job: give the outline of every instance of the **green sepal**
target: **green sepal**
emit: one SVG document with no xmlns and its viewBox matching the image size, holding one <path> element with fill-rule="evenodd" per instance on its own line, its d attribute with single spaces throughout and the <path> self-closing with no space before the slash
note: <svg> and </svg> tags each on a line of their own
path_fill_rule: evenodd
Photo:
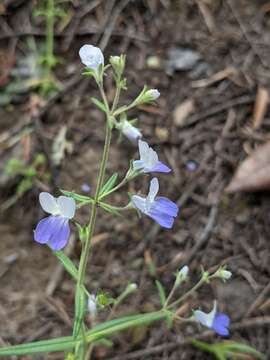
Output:
<svg viewBox="0 0 270 360">
<path fill-rule="evenodd" d="M 92 102 L 102 111 L 105 113 L 107 112 L 106 106 L 105 106 L 103 102 L 102 102 L 96 98 L 95 97 L 91 97 Z"/>
<path fill-rule="evenodd" d="M 83 321 L 86 308 L 86 298 L 85 293 L 83 288 L 79 286 L 78 285 L 76 289 L 75 300 L 75 317 L 73 331 L 73 337 L 76 338 L 79 334 L 82 324 Z"/>
<path fill-rule="evenodd" d="M 64 252 L 59 250 L 60 251 L 53 251 L 53 254 L 57 257 L 64 267 L 67 272 L 76 280 L 78 279 L 78 271 L 76 267 L 69 257 L 66 256 Z"/>
<path fill-rule="evenodd" d="M 122 214 L 113 206 L 106 203 L 100 202 L 99 201 L 99 206 L 105 210 L 106 211 L 113 214 L 118 216 L 122 216 Z"/>
<path fill-rule="evenodd" d="M 77 194 L 73 192 L 68 191 L 61 189 L 60 188 L 61 193 L 62 193 L 66 196 L 70 197 L 79 202 L 85 203 L 85 202 L 89 203 L 93 203 L 94 201 L 95 200 L 90 197 L 83 195 Z"/>
<path fill-rule="evenodd" d="M 86 226 L 84 227 L 80 225 L 80 224 L 76 222 L 75 224 L 76 224 L 78 230 L 79 238 L 82 243 L 84 243 L 87 238 L 88 238 L 89 234 L 89 228 Z"/>
<path fill-rule="evenodd" d="M 99 198 L 101 197 L 104 197 L 106 194 L 107 193 L 113 188 L 116 182 L 118 177 L 118 173 L 114 173 L 107 181 L 103 186 L 101 190 L 100 189 Z"/>
<path fill-rule="evenodd" d="M 165 304 L 166 300 L 166 295 L 163 285 L 157 280 L 156 279 L 155 283 L 158 290 L 160 300 L 162 307 Z"/>
</svg>

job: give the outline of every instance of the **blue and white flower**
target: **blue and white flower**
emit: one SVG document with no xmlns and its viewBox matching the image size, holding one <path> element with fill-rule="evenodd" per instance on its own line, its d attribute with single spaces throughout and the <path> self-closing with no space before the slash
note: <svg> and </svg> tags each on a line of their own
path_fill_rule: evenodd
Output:
<svg viewBox="0 0 270 360">
<path fill-rule="evenodd" d="M 83 64 L 88 68 L 93 70 L 93 71 L 97 72 L 100 65 L 104 65 L 104 57 L 102 52 L 100 48 L 96 47 L 95 46 L 86 44 L 81 47 L 79 51 L 79 55 Z"/>
<path fill-rule="evenodd" d="M 160 161 L 159 161 L 157 153 L 150 147 L 149 146 L 146 141 L 139 140 L 138 142 L 140 158 L 141 159 L 133 161 L 133 166 L 134 170 L 138 170 L 144 172 L 142 173 L 159 172 L 164 173 L 168 173 L 172 170 L 171 169 Z"/>
<path fill-rule="evenodd" d="M 39 196 L 39 201 L 41 206 L 45 212 L 46 212 L 52 215 L 45 218 L 40 221 L 34 231 L 34 240 L 41 244 L 46 244 L 53 250 L 59 250 L 65 247 L 68 241 L 70 233 L 69 220 L 73 218 L 75 214 L 76 206 L 74 199 L 64 196 L 60 196 L 57 198 L 46 192 L 42 192 Z"/>
<path fill-rule="evenodd" d="M 177 205 L 170 200 L 164 197 L 156 197 L 159 189 L 159 184 L 157 178 L 153 178 L 150 183 L 150 187 L 148 195 L 146 198 L 137 195 L 133 195 L 131 199 L 133 206 L 139 210 L 143 213 L 151 218 L 161 226 L 168 229 L 172 228 L 175 218 L 178 214 L 179 209 Z"/>
<path fill-rule="evenodd" d="M 194 313 L 195 320 L 199 323 L 213 330 L 218 334 L 222 336 L 228 336 L 229 332 L 228 328 L 230 324 L 230 319 L 226 314 L 217 312 L 217 303 L 218 302 L 214 301 L 214 305 L 212 310 L 210 313 L 206 313 L 200 310 L 196 310 Z"/>
</svg>

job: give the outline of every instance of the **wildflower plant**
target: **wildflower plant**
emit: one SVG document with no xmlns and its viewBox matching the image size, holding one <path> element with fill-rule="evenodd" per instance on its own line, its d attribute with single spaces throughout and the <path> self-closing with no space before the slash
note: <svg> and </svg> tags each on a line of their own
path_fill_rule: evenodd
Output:
<svg viewBox="0 0 270 360">
<path fill-rule="evenodd" d="M 230 320 L 228 316 L 217 312 L 217 305 L 215 301 L 213 310 L 208 314 L 198 309 L 183 317 L 179 317 L 179 307 L 202 286 L 217 278 L 227 281 L 231 273 L 223 268 L 211 273 L 207 271 L 202 271 L 200 280 L 183 293 L 182 284 L 188 282 L 189 268 L 185 265 L 175 275 L 174 285 L 168 295 L 162 283 L 156 280 L 157 291 L 160 299 L 160 307 L 156 311 L 115 318 L 115 309 L 130 295 L 139 290 L 136 284 L 127 284 L 125 289 L 115 300 L 102 291 L 89 291 L 86 282 L 86 271 L 98 212 L 105 211 L 115 214 L 122 214 L 126 211 L 133 211 L 147 216 L 164 228 L 169 229 L 173 227 L 179 212 L 178 205 L 165 197 L 157 196 L 159 189 L 159 181 L 155 176 L 150 180 L 148 196 L 143 196 L 136 194 L 129 194 L 129 201 L 121 207 L 105 202 L 110 194 L 118 191 L 135 178 L 141 176 L 152 176 L 152 173 L 168 173 L 172 170 L 160 161 L 156 152 L 142 139 L 142 134 L 128 119 L 129 111 L 144 103 L 156 101 L 160 94 L 158 90 L 145 87 L 135 99 L 127 105 L 119 105 L 121 91 L 126 90 L 126 80 L 123 76 L 126 58 L 124 55 L 110 57 L 109 64 L 106 64 L 101 50 L 91 45 L 85 45 L 79 50 L 82 63 L 86 66 L 83 75 L 93 78 L 100 92 L 101 99 L 92 98 L 93 103 L 105 114 L 105 140 L 95 192 L 93 197 L 62 190 L 62 195 L 56 198 L 48 193 L 41 193 L 39 199 L 42 209 L 50 215 L 40 220 L 34 231 L 34 240 L 49 247 L 76 283 L 75 288 L 73 333 L 69 336 L 0 348 L 0 356 L 33 354 L 55 352 L 65 352 L 65 359 L 88 359 L 94 346 L 98 343 L 107 344 L 112 335 L 136 326 L 148 325 L 157 321 L 166 320 L 169 326 L 174 322 L 184 323 L 189 322 L 208 327 L 220 335 L 228 337 Z M 117 131 L 138 143 L 139 159 L 130 162 L 130 166 L 122 180 L 118 182 L 118 174 L 114 174 L 106 180 L 106 171 L 110 150 L 112 131 Z M 71 221 L 76 223 L 81 246 L 81 252 L 78 266 L 62 251 L 69 239 Z M 104 80 L 105 72 L 110 69 L 115 83 L 115 95 L 112 104 L 108 102 L 104 86 Z M 76 209 L 84 206 L 89 208 L 89 221 L 87 225 L 79 224 L 76 219 Z M 101 310 L 109 306 L 111 310 L 108 319 L 104 322 L 98 324 L 98 315 Z M 87 320 L 87 313 L 92 319 L 90 328 Z"/>
</svg>

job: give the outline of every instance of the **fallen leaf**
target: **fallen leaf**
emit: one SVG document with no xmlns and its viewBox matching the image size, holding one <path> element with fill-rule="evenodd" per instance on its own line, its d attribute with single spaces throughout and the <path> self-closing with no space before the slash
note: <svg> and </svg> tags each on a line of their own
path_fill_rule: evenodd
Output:
<svg viewBox="0 0 270 360">
<path fill-rule="evenodd" d="M 255 104 L 253 114 L 252 121 L 253 127 L 254 129 L 258 129 L 260 127 L 266 113 L 269 101 L 269 95 L 268 90 L 264 87 L 259 87 L 257 92 Z"/>
<path fill-rule="evenodd" d="M 193 113 L 195 109 L 194 100 L 192 99 L 187 99 L 176 107 L 174 110 L 173 115 L 174 124 L 179 127 L 185 126 L 185 121 L 191 113 Z"/>
<path fill-rule="evenodd" d="M 270 190 L 270 142 L 268 142 L 263 145 L 258 147 L 251 155 L 240 164 L 232 180 L 229 185 L 225 190 L 228 193 L 234 193 L 240 191 L 251 191 Z"/>
</svg>

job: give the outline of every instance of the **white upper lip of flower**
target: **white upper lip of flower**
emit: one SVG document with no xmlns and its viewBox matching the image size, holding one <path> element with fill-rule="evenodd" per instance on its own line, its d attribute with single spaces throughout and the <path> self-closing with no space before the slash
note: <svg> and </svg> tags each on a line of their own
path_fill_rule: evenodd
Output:
<svg viewBox="0 0 270 360">
<path fill-rule="evenodd" d="M 159 185 L 158 180 L 157 178 L 153 178 L 150 183 L 149 193 L 148 194 L 146 198 L 136 195 L 132 196 L 132 200 L 134 201 L 136 207 L 140 210 L 145 213 L 149 213 L 154 202 L 155 202 L 155 198 L 159 190 Z"/>
<path fill-rule="evenodd" d="M 135 169 L 142 167 L 149 169 L 153 168 L 157 165 L 158 161 L 158 156 L 156 152 L 150 147 L 149 146 L 146 141 L 139 140 L 138 143 L 139 148 L 140 160 L 137 160 L 137 164 L 135 161 L 134 166 Z"/>
<path fill-rule="evenodd" d="M 44 211 L 51 214 L 55 216 L 58 215 L 62 216 L 69 219 L 73 218 L 75 214 L 76 206 L 74 199 L 64 196 L 60 196 L 57 198 L 54 197 L 50 194 L 46 192 L 41 192 L 39 196 L 39 200 L 40 204 Z"/>
<path fill-rule="evenodd" d="M 213 308 L 210 313 L 206 313 L 197 309 L 194 313 L 195 320 L 205 326 L 211 328 L 215 318 L 217 310 L 217 302 L 215 299 L 214 303 Z"/>
</svg>

